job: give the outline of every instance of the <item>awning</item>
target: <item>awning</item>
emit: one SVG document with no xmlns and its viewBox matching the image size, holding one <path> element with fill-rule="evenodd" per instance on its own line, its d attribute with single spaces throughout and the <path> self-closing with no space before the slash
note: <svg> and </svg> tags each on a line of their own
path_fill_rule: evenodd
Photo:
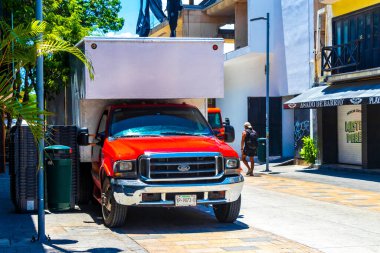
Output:
<svg viewBox="0 0 380 253">
<path fill-rule="evenodd" d="M 352 85 L 354 84 L 339 84 L 341 85 L 336 85 L 315 87 L 308 90 L 294 98 L 284 103 L 284 108 L 287 109 L 297 109 L 295 108 L 305 109 L 337 106 L 348 105 L 371 104 L 380 104 L 380 84 Z"/>
</svg>

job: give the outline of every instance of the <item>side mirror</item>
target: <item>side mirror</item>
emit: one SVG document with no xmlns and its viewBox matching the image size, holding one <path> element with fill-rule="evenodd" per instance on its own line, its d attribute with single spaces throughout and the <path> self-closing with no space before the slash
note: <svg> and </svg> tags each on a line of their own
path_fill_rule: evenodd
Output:
<svg viewBox="0 0 380 253">
<path fill-rule="evenodd" d="M 79 146 L 85 146 L 89 145 L 89 136 L 88 129 L 86 128 L 80 128 L 77 137 L 77 142 Z"/>
<path fill-rule="evenodd" d="M 235 139 L 235 134 L 234 127 L 229 125 L 225 125 L 225 142 L 233 142 Z"/>
</svg>

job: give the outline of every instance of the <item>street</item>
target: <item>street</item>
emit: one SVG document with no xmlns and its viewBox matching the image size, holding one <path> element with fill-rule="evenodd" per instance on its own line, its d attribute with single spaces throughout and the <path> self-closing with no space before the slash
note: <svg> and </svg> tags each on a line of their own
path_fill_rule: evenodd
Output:
<svg viewBox="0 0 380 253">
<path fill-rule="evenodd" d="M 126 225 L 120 228 L 111 230 L 103 226 L 100 209 L 97 205 L 81 206 L 82 210 L 50 214 L 46 215 L 47 232 L 52 240 L 43 246 L 36 243 L 30 243 L 31 236 L 36 233 L 37 215 L 21 214 L 12 213 L 9 197 L 4 194 L 0 195 L 3 203 L 9 203 L 7 211 L 1 213 L 0 220 L 3 225 L 0 229 L 0 252 L 154 252 L 329 252 L 380 252 L 380 176 L 346 172 L 318 170 L 297 166 L 271 167 L 272 174 L 260 173 L 264 166 L 256 167 L 255 177 L 246 177 L 243 193 L 241 214 L 235 224 L 222 224 L 217 222 L 213 215 L 212 209 L 207 207 L 197 208 L 130 208 Z"/>
<path fill-rule="evenodd" d="M 253 227 L 265 230 L 324 252 L 380 252 L 380 177 L 375 175 L 366 175 L 347 172 L 340 172 L 317 170 L 305 170 L 301 167 L 283 168 L 277 167 L 272 170 L 281 173 L 274 175 L 248 179 L 243 197 L 243 213 L 248 224 Z"/>
</svg>

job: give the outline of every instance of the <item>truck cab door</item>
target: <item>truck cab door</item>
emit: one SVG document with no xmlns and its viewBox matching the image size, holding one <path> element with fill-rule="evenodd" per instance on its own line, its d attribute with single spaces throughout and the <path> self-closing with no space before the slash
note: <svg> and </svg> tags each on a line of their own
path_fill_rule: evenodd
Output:
<svg viewBox="0 0 380 253">
<path fill-rule="evenodd" d="M 93 146 L 92 147 L 92 153 L 91 151 L 92 157 L 91 156 L 92 164 L 92 176 L 98 180 L 100 180 L 99 175 L 100 177 L 99 173 L 102 161 L 102 149 L 106 135 L 106 128 L 108 116 L 108 111 L 105 111 L 100 119 L 94 141 L 95 145 Z"/>
</svg>

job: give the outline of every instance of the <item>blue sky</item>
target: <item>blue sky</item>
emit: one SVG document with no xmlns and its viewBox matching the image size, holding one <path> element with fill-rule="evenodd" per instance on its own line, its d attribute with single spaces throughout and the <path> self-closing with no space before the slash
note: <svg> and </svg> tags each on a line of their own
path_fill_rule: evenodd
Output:
<svg viewBox="0 0 380 253">
<path fill-rule="evenodd" d="M 124 26 L 122 30 L 114 34 L 117 34 L 115 35 L 127 36 L 131 36 L 135 35 L 136 25 L 137 20 L 139 12 L 140 4 L 140 0 L 121 0 L 122 6 L 122 8 L 119 14 L 119 16 L 124 18 L 125 20 Z M 166 4 L 166 0 L 162 0 L 164 8 L 165 8 Z M 153 15 L 151 15 L 152 19 Z"/>
<path fill-rule="evenodd" d="M 121 0 L 122 8 L 119 14 L 119 16 L 124 18 L 124 20 L 125 20 L 123 29 L 116 33 L 111 32 L 107 35 L 111 36 L 118 35 L 129 37 L 136 35 L 135 34 L 136 24 L 138 16 L 140 1 L 138 0 Z"/>
</svg>

